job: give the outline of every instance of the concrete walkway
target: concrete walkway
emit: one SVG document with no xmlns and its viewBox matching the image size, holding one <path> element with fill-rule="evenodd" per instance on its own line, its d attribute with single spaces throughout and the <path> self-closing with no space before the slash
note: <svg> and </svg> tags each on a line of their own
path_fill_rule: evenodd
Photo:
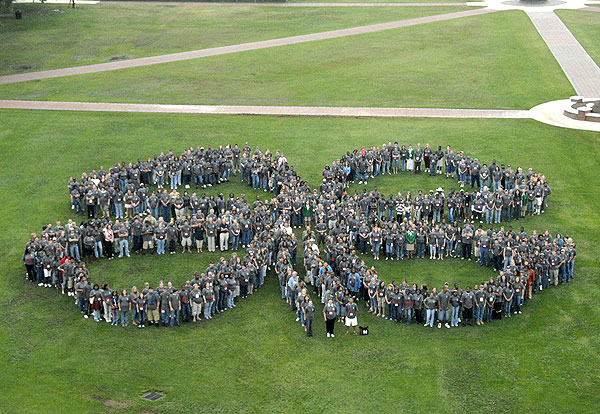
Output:
<svg viewBox="0 0 600 414">
<path fill-rule="evenodd" d="M 533 108 L 529 111 L 532 116 L 532 118 L 540 122 L 559 127 L 600 132 L 600 123 L 596 122 L 574 120 L 563 115 L 564 110 L 569 107 L 572 103 L 570 99 L 561 100 L 548 102 L 539 105 Z"/>
<path fill-rule="evenodd" d="M 406 117 L 423 118 L 502 119 L 533 119 L 540 122 L 559 127 L 600 132 L 600 123 L 573 120 L 564 116 L 563 111 L 571 103 L 570 99 L 543 103 L 529 110 L 467 109 L 429 108 L 387 108 L 365 107 L 317 107 L 295 106 L 251 106 L 217 105 L 181 105 L 73 102 L 38 101 L 8 100 L 0 100 L 0 109 L 18 109 L 95 112 L 161 113 L 166 114 L 212 114 L 235 115 L 298 116 L 309 117 L 349 117 L 360 118 L 383 117 L 402 118 Z"/>
<path fill-rule="evenodd" d="M 600 12 L 600 7 L 584 7 L 586 8 L 582 8 L 581 10 L 586 11 L 596 12 Z"/>
<path fill-rule="evenodd" d="M 51 70 L 0 76 L 0 84 L 5 84 L 84 74 L 101 72 L 171 62 L 200 58 L 219 55 L 308 42 L 319 40 L 338 38 L 348 36 L 417 25 L 427 23 L 436 22 L 489 13 L 495 11 L 488 9 L 479 9 L 410 19 L 330 31 L 263 41 L 220 47 L 148 57 L 105 63 Z"/>
<path fill-rule="evenodd" d="M 600 69 L 598 66 L 560 19 L 554 12 L 537 12 L 528 10 L 527 13 L 540 34 L 548 46 L 569 80 L 578 94 L 587 98 L 591 98 L 600 97 Z"/>
<path fill-rule="evenodd" d="M 75 102 L 35 101 L 5 100 L 0 100 L 0 109 L 22 109 L 86 111 L 126 112 L 167 113 L 206 114 L 251 115 L 300 116 L 364 117 L 431 117 L 454 118 L 498 118 L 513 119 L 532 118 L 528 110 L 462 109 L 426 108 L 396 108 L 356 107 L 316 107 L 294 106 L 239 106 L 217 105 L 174 105 L 152 104 L 104 103 Z"/>
</svg>

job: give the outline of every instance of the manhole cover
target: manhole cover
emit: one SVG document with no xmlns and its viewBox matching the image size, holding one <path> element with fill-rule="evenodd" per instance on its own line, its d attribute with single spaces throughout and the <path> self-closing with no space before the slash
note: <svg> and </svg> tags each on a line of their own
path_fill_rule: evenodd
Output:
<svg viewBox="0 0 600 414">
<path fill-rule="evenodd" d="M 165 397 L 165 394 L 160 392 L 154 391 L 151 391 L 144 393 L 141 397 L 146 400 L 151 401 L 156 401 Z"/>
</svg>

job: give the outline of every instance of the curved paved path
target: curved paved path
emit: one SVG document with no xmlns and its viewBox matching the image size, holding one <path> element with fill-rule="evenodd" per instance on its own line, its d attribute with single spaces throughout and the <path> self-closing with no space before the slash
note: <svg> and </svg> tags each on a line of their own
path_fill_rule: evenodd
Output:
<svg viewBox="0 0 600 414">
<path fill-rule="evenodd" d="M 177 105 L 112 103 L 69 102 L 41 101 L 0 100 L 0 109 L 26 109 L 49 110 L 90 111 L 166 113 L 211 114 L 252 115 L 307 116 L 365 117 L 436 117 L 459 118 L 532 118 L 528 110 L 498 110 L 476 109 L 412 108 L 345 107 L 317 107 L 295 106 L 240 106 L 218 105 Z"/>
<path fill-rule="evenodd" d="M 528 15 L 558 62 L 576 91 L 580 95 L 589 98 L 600 97 L 600 69 L 593 59 L 589 55 L 557 15 L 553 12 L 543 12 L 527 11 Z"/>
<path fill-rule="evenodd" d="M 488 9 L 471 10 L 430 16 L 350 28 L 269 40 L 184 52 L 134 59 L 51 70 L 0 76 L 0 84 L 4 84 L 91 73 L 143 66 L 205 57 L 267 48 L 342 37 L 404 27 L 489 13 L 495 11 Z"/>
</svg>

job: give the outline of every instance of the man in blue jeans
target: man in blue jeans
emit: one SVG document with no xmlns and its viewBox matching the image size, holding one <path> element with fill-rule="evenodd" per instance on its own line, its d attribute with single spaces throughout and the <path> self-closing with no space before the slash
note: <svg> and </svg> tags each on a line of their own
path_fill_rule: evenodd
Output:
<svg viewBox="0 0 600 414">
<path fill-rule="evenodd" d="M 434 294 L 435 293 L 431 292 L 428 298 L 426 298 L 424 302 L 426 311 L 426 322 L 424 326 L 428 326 L 433 328 L 434 321 L 435 317 L 436 307 L 436 299 L 434 298 Z"/>
<path fill-rule="evenodd" d="M 119 259 L 120 258 L 122 258 L 125 254 L 125 256 L 130 257 L 129 248 L 129 231 L 125 225 L 126 224 L 122 224 L 118 232 L 120 251 Z"/>
<path fill-rule="evenodd" d="M 160 294 L 160 308 L 161 318 L 163 326 L 165 326 L 169 323 L 170 313 L 170 292 L 164 288 Z"/>
<path fill-rule="evenodd" d="M 80 261 L 79 242 L 80 238 L 79 234 L 78 234 L 72 229 L 69 234 L 68 238 L 70 255 L 73 258 L 78 262 Z M 75 223 L 73 223 L 73 226 L 75 226 Z"/>
<path fill-rule="evenodd" d="M 132 305 L 131 296 L 126 293 L 128 292 L 124 289 L 119 297 L 118 302 L 121 324 L 124 327 L 128 326 L 129 322 L 129 316 L 131 309 Z"/>
<path fill-rule="evenodd" d="M 450 294 L 447 283 L 445 283 L 442 291 L 438 295 L 438 328 L 441 328 L 441 325 L 443 322 L 446 328 L 450 328 L 450 325 L 448 323 L 449 318 Z"/>
<path fill-rule="evenodd" d="M 294 271 L 291 276 L 287 283 L 287 297 L 292 311 L 296 310 L 296 305 L 295 296 L 296 288 L 298 284 L 298 276 L 296 271 Z"/>
<path fill-rule="evenodd" d="M 80 281 L 76 285 L 75 289 L 77 297 L 78 305 L 81 314 L 83 314 L 84 318 L 88 318 L 87 312 L 87 306 L 88 302 L 86 298 L 85 292 L 87 288 L 87 282 L 86 277 L 82 277 Z"/>
<path fill-rule="evenodd" d="M 460 310 L 460 296 L 459 298 L 458 290 L 453 290 L 449 300 L 451 308 L 451 326 L 454 327 L 458 327 L 458 323 Z"/>
<path fill-rule="evenodd" d="M 479 288 L 476 284 L 474 288 L 475 302 L 475 315 L 476 325 L 480 325 L 484 324 L 483 320 L 485 307 L 486 295 L 483 284 Z"/>
<path fill-rule="evenodd" d="M 214 297 L 214 292 L 212 287 L 209 282 L 205 282 L 205 286 L 202 290 L 202 294 L 204 302 L 204 316 L 205 320 L 211 319 L 212 316 L 211 313 Z"/>
</svg>

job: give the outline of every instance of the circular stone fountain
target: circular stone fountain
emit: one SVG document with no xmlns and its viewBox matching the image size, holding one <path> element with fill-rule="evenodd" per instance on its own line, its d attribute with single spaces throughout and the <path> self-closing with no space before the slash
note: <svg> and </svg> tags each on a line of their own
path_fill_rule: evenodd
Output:
<svg viewBox="0 0 600 414">
<path fill-rule="evenodd" d="M 570 104 L 564 111 L 564 115 L 569 118 L 582 121 L 600 122 L 600 98 L 586 98 L 579 96 L 574 96 L 570 98 Z"/>
</svg>

